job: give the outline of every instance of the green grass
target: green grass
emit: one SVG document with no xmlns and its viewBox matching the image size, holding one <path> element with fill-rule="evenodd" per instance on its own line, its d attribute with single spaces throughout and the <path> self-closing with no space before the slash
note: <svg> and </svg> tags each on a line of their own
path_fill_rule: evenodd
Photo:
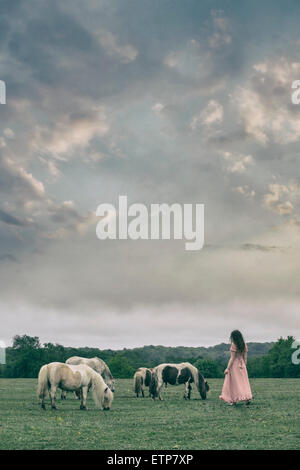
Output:
<svg viewBox="0 0 300 470">
<path fill-rule="evenodd" d="M 183 386 L 174 387 L 170 386 L 163 391 L 164 401 L 153 402 L 150 398 L 135 398 L 131 380 L 118 380 L 116 384 L 115 400 L 110 411 L 106 412 L 95 409 L 90 393 L 88 401 L 89 411 L 80 411 L 78 401 L 69 393 L 66 401 L 57 400 L 58 409 L 54 412 L 50 408 L 48 399 L 46 411 L 41 410 L 36 398 L 36 379 L 0 379 L 0 449 L 150 449 L 154 450 L 167 449 L 182 450 L 209 449 L 300 449 L 300 379 L 252 379 L 251 384 L 254 397 L 253 403 L 248 407 L 241 404 L 236 407 L 229 406 L 218 400 L 222 385 L 222 379 L 209 379 L 211 390 L 206 401 L 202 401 L 193 389 L 191 401 L 183 401 Z"/>
</svg>

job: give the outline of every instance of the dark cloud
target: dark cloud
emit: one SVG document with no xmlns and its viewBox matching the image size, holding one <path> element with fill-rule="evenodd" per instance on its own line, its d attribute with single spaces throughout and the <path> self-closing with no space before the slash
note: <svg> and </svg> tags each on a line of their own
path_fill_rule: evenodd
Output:
<svg viewBox="0 0 300 470">
<path fill-rule="evenodd" d="M 10 254 L 3 254 L 5 255 L 0 255 L 0 262 L 8 262 L 17 263 L 19 262 L 17 258 L 14 255 Z"/>
<path fill-rule="evenodd" d="M 1 221 L 7 224 L 16 226 L 23 227 L 28 225 L 28 223 L 26 220 L 22 220 L 0 209 L 0 221 Z"/>
</svg>

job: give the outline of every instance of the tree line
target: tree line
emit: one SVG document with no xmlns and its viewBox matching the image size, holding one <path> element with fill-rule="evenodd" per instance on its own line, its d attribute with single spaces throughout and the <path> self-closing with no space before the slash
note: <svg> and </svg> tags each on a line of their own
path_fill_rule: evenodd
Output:
<svg viewBox="0 0 300 470">
<path fill-rule="evenodd" d="M 13 339 L 13 346 L 6 349 L 6 364 L 0 366 L 0 378 L 33 378 L 37 377 L 40 367 L 48 362 L 65 362 L 70 356 L 93 357 L 98 356 L 105 361 L 115 378 L 132 378 L 135 370 L 142 366 L 151 368 L 160 363 L 167 362 L 172 363 L 189 362 L 195 365 L 206 378 L 221 378 L 230 355 L 229 344 L 223 343 L 209 348 L 201 347 L 196 348 L 188 347 L 145 346 L 140 348 L 118 350 L 101 350 L 97 348 L 83 347 L 79 348 L 65 347 L 59 344 L 47 343 L 41 344 L 39 338 L 26 335 L 16 335 Z M 293 351 L 291 347 L 294 339 L 291 335 L 285 339 L 281 338 L 275 343 L 248 343 L 248 369 L 249 377 L 265 378 L 272 377 L 300 377 L 300 365 L 293 364 L 291 358 Z"/>
</svg>

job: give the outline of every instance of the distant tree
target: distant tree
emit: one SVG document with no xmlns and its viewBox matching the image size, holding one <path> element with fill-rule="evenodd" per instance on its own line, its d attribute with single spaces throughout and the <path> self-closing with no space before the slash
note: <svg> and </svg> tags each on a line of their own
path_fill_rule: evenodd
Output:
<svg viewBox="0 0 300 470">
<path fill-rule="evenodd" d="M 209 358 L 205 359 L 201 357 L 194 361 L 193 365 L 203 374 L 205 378 L 218 378 L 223 377 L 222 369 L 220 365 L 215 361 Z"/>
<path fill-rule="evenodd" d="M 135 370 L 135 369 L 130 363 L 126 357 L 122 355 L 117 355 L 111 359 L 108 363 L 108 365 L 114 377 L 119 378 L 129 378 L 133 377 Z"/>
<path fill-rule="evenodd" d="M 253 359 L 250 358 L 248 362 L 248 371 L 250 377 L 273 377 L 277 378 L 294 377 L 300 377 L 300 365 L 293 364 L 291 358 L 293 351 L 291 347 L 294 340 L 293 336 L 289 336 L 285 339 L 281 337 L 272 347 L 266 355 Z"/>
<path fill-rule="evenodd" d="M 38 337 L 31 337 L 27 335 L 19 336 L 21 335 L 15 335 L 13 338 L 13 349 L 38 349 L 41 347 L 40 342 Z"/>
</svg>

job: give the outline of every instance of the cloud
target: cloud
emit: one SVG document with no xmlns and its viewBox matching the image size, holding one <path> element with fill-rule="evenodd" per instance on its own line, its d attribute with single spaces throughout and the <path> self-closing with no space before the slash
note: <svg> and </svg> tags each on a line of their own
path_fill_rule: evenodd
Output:
<svg viewBox="0 0 300 470">
<path fill-rule="evenodd" d="M 18 202 L 23 206 L 25 201 L 30 200 L 42 199 L 45 195 L 45 188 L 43 183 L 37 179 L 29 172 L 26 169 L 19 165 L 17 158 L 10 157 L 3 157 L 0 161 L 1 174 L 0 181 L 0 191 L 5 191 L 9 188 L 14 190 L 14 195 Z"/>
<path fill-rule="evenodd" d="M 129 44 L 120 44 L 117 39 L 112 33 L 108 31 L 103 30 L 96 33 L 96 35 L 101 45 L 108 55 L 114 57 L 118 58 L 121 62 L 128 63 L 132 62 L 136 59 L 138 55 L 138 51 L 133 45 Z"/>
<path fill-rule="evenodd" d="M 86 110 L 82 112 L 61 116 L 60 121 L 54 124 L 52 130 L 48 127 L 36 126 L 35 133 L 32 144 L 33 148 L 40 149 L 54 156 L 60 157 L 72 153 L 77 149 L 81 149 L 87 147 L 92 139 L 98 136 L 104 136 L 109 130 L 109 126 L 104 109 L 100 107 L 95 109 Z"/>
<path fill-rule="evenodd" d="M 10 225 L 23 227 L 28 225 L 28 220 L 21 220 L 18 218 L 0 209 L 0 221 Z"/>
<path fill-rule="evenodd" d="M 234 188 L 235 191 L 239 193 L 248 198 L 253 198 L 255 195 L 256 194 L 254 190 L 249 189 L 248 185 L 244 185 L 246 186 L 238 186 Z"/>
<path fill-rule="evenodd" d="M 232 37 L 230 33 L 230 26 L 228 18 L 224 14 L 223 10 L 211 10 L 212 23 L 212 27 L 213 31 L 209 39 L 209 43 L 212 49 L 217 49 L 226 46 L 230 45 L 232 41 Z"/>
<path fill-rule="evenodd" d="M 155 103 L 157 104 L 153 105 L 151 109 L 157 114 L 160 114 L 163 110 L 165 107 L 166 106 L 161 103 Z"/>
<path fill-rule="evenodd" d="M 194 130 L 200 125 L 209 126 L 222 122 L 223 118 L 223 108 L 221 104 L 214 100 L 210 100 L 206 107 L 201 112 L 198 116 L 194 116 L 190 124 L 191 129 Z"/>
<path fill-rule="evenodd" d="M 252 156 L 253 155 L 234 154 L 230 152 L 224 152 L 223 151 L 222 156 L 226 163 L 226 168 L 229 173 L 242 173 L 246 171 L 248 167 L 253 165 L 254 164 L 254 160 Z"/>
<path fill-rule="evenodd" d="M 294 206 L 290 200 L 298 200 L 300 196 L 300 187 L 295 184 L 291 183 L 287 186 L 282 184 L 274 183 L 269 185 L 269 193 L 264 195 L 264 202 L 267 207 L 281 215 L 287 215 L 291 214 L 294 210 Z"/>
<path fill-rule="evenodd" d="M 264 145 L 271 141 L 283 145 L 298 141 L 300 137 L 300 114 L 296 108 L 296 106 L 291 104 L 291 87 L 294 77 L 300 76 L 300 62 L 293 62 L 289 58 L 281 56 L 277 56 L 254 65 L 250 76 L 244 87 L 238 87 L 234 95 L 234 99 L 237 104 L 240 115 L 244 123 L 245 131 L 259 142 Z"/>
</svg>

